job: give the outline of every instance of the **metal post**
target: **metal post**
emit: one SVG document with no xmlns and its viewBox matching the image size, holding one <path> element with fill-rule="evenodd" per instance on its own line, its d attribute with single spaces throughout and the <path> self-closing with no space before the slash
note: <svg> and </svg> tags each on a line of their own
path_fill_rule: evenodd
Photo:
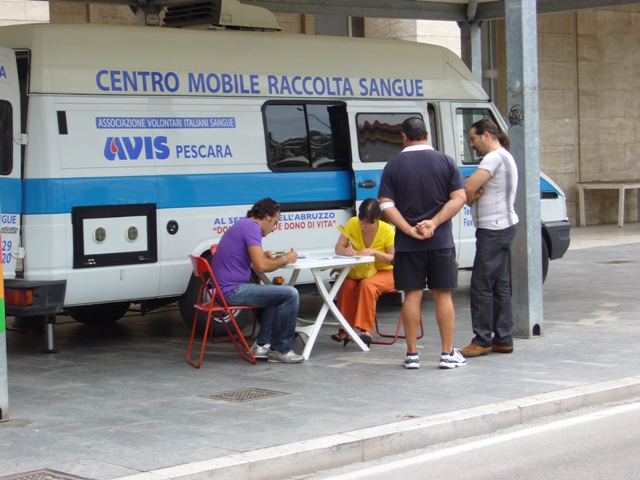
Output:
<svg viewBox="0 0 640 480">
<path fill-rule="evenodd" d="M 56 322 L 56 314 L 46 315 L 45 323 L 46 333 L 46 348 L 43 350 L 41 350 L 41 353 L 58 353 L 59 351 L 55 349 L 54 338 L 54 326 Z"/>
<path fill-rule="evenodd" d="M 478 82 L 482 86 L 482 55 L 481 28 L 482 22 L 457 22 L 461 32 L 461 55 L 462 59 L 475 76 Z"/>
<path fill-rule="evenodd" d="M 536 0 L 505 0 L 508 99 L 510 134 L 512 142 L 511 150 L 518 166 L 519 178 L 516 206 L 520 221 L 512 252 L 512 273 L 515 336 L 529 338 L 543 334 L 543 317 L 541 243 L 540 184 L 538 85 L 537 34 Z"/>
<path fill-rule="evenodd" d="M 4 292 L 3 275 L 2 262 L 0 262 L 0 420 L 5 421 L 9 419 L 8 388 L 8 375 L 7 360 L 6 337 L 6 326 L 4 302 Z M 0 233 L 0 245 L 1 241 L 1 231 Z"/>
</svg>

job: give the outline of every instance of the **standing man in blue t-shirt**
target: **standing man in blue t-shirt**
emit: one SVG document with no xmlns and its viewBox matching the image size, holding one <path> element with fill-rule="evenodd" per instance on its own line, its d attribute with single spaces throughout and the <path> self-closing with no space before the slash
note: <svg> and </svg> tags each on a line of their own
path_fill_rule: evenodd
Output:
<svg viewBox="0 0 640 480">
<path fill-rule="evenodd" d="M 466 365 L 466 361 L 453 346 L 455 315 L 451 292 L 457 288 L 458 274 L 451 218 L 456 215 L 465 203 L 465 182 L 455 162 L 451 157 L 436 151 L 427 144 L 427 129 L 421 118 L 413 117 L 404 121 L 402 127 L 403 151 L 388 161 L 383 171 L 379 193 L 379 198 L 384 215 L 396 228 L 395 242 L 394 275 L 395 288 L 405 291 L 405 300 L 402 310 L 403 321 L 407 345 L 407 353 L 404 363 L 406 369 L 419 369 L 419 356 L 417 348 L 417 335 L 421 314 L 421 302 L 424 288 L 428 287 L 432 292 L 436 305 L 436 316 L 442 343 L 442 353 L 440 357 L 440 368 L 453 368 Z"/>
<path fill-rule="evenodd" d="M 274 258 L 270 251 L 265 252 L 262 247 L 262 238 L 272 232 L 280 218 L 280 206 L 272 199 L 266 198 L 257 202 L 247 213 L 247 217 L 239 220 L 222 236 L 212 260 L 212 270 L 229 305 L 251 305 L 263 308 L 260 330 L 256 341 L 251 348 L 255 358 L 266 358 L 269 362 L 292 363 L 304 362 L 304 357 L 295 353 L 291 348 L 291 343 L 294 337 L 299 305 L 298 291 L 292 286 L 281 286 L 250 283 L 252 265 L 257 272 L 272 272 L 286 265 L 297 261 L 297 254 L 293 249 L 282 256 Z"/>
</svg>

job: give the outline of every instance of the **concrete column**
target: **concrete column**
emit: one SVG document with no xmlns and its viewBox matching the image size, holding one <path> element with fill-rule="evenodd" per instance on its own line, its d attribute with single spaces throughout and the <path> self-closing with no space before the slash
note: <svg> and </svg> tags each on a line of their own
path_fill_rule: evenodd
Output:
<svg viewBox="0 0 640 480">
<path fill-rule="evenodd" d="M 461 32 L 461 58 L 472 72 L 481 86 L 482 84 L 482 53 L 481 30 L 482 22 L 457 22 Z"/>
<path fill-rule="evenodd" d="M 159 14 L 162 8 L 157 6 L 148 6 L 144 8 L 138 7 L 131 8 L 134 10 L 136 25 L 139 26 L 151 26 L 160 27 Z"/>
<path fill-rule="evenodd" d="M 513 312 L 516 336 L 527 338 L 543 334 L 543 314 L 541 248 L 540 185 L 538 84 L 537 34 L 536 0 L 505 0 L 506 30 L 508 110 L 509 134 L 512 140 L 511 151 L 518 165 L 519 179 L 516 206 L 520 221 L 512 253 Z"/>
</svg>

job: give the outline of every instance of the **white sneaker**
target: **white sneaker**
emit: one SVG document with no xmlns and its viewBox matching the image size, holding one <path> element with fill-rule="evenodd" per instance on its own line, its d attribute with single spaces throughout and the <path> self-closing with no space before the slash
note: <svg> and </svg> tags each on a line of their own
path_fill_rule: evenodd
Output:
<svg viewBox="0 0 640 480">
<path fill-rule="evenodd" d="M 256 344 L 255 342 L 251 347 L 251 351 L 253 355 L 256 359 L 267 359 L 269 350 L 270 350 L 270 344 L 266 344 L 262 346 L 258 345 L 257 341 Z"/>
<path fill-rule="evenodd" d="M 452 369 L 457 367 L 461 367 L 466 365 L 466 359 L 462 355 L 458 349 L 453 349 L 453 355 L 446 354 L 442 354 L 440 358 L 440 362 L 439 367 L 442 369 Z"/>
<path fill-rule="evenodd" d="M 407 354 L 404 361 L 404 367 L 407 369 L 418 369 L 420 368 L 419 359 L 419 354 L 411 355 Z"/>
<path fill-rule="evenodd" d="M 304 357 L 297 354 L 292 350 L 285 354 L 275 350 L 270 349 L 268 353 L 267 361 L 273 363 L 288 363 L 286 364 L 300 363 L 304 361 Z"/>
</svg>

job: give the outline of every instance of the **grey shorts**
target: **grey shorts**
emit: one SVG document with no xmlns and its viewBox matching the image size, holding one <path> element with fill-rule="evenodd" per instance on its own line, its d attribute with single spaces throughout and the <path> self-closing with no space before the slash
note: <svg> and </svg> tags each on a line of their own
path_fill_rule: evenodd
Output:
<svg viewBox="0 0 640 480">
<path fill-rule="evenodd" d="M 394 256 L 394 281 L 396 290 L 423 290 L 427 287 L 431 290 L 453 290 L 458 288 L 458 270 L 456 260 L 455 248 L 415 252 L 396 252 Z"/>
</svg>

